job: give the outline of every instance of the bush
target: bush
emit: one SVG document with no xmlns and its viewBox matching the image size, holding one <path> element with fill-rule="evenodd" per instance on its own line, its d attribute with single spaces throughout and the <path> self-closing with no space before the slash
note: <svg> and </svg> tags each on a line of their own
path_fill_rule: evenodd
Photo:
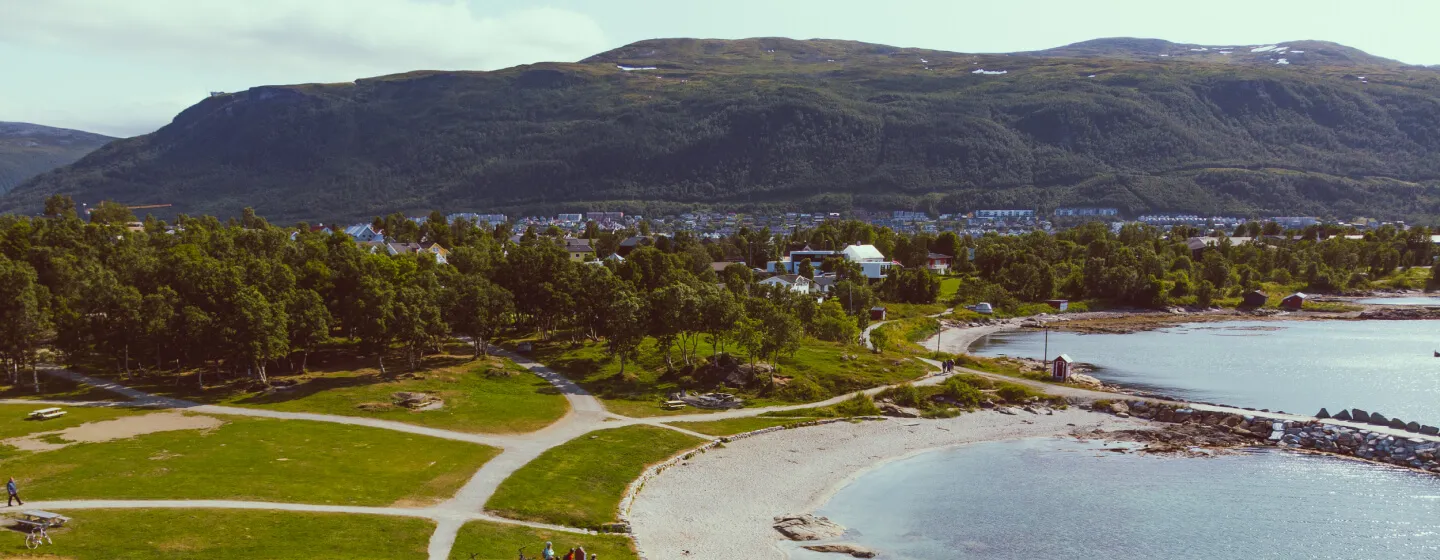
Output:
<svg viewBox="0 0 1440 560">
<path fill-rule="evenodd" d="M 795 377 L 777 391 L 777 397 L 783 400 L 794 402 L 809 402 L 821 400 L 826 396 L 823 388 L 813 381 L 805 377 Z"/>
<path fill-rule="evenodd" d="M 881 412 L 869 395 L 861 393 L 845 401 L 834 406 L 835 410 L 843 416 L 872 416 L 879 415 Z"/>
<path fill-rule="evenodd" d="M 984 394 L 974 386 L 968 383 L 961 377 L 974 377 L 972 376 L 957 376 L 949 379 L 943 384 L 943 394 L 960 405 L 969 408 L 978 407 L 985 399 Z"/>
<path fill-rule="evenodd" d="M 1035 391 L 1027 387 L 1008 383 L 1001 386 L 997 391 L 997 396 L 1009 403 L 1021 403 L 1027 401 L 1033 397 L 1040 397 L 1041 395 Z"/>
<path fill-rule="evenodd" d="M 920 392 L 916 387 L 909 383 L 903 383 L 894 387 L 885 390 L 877 395 L 882 398 L 887 398 L 900 405 L 910 407 L 918 407 L 924 404 L 923 398 Z"/>
</svg>

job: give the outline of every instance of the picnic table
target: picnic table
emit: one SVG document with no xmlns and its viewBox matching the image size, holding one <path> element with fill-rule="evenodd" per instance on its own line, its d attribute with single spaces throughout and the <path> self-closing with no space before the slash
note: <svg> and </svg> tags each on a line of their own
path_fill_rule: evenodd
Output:
<svg viewBox="0 0 1440 560">
<path fill-rule="evenodd" d="M 33 411 L 29 414 L 29 418 L 34 419 L 48 419 L 63 416 L 67 412 L 57 407 L 52 407 Z"/>
<path fill-rule="evenodd" d="M 685 407 L 687 404 L 686 402 L 679 400 L 668 400 L 663 403 L 663 408 L 666 410 L 677 410 Z"/>
<path fill-rule="evenodd" d="M 71 519 L 56 513 L 40 510 L 28 510 L 17 513 L 16 523 L 32 528 L 42 526 L 47 528 L 62 526 Z"/>
</svg>

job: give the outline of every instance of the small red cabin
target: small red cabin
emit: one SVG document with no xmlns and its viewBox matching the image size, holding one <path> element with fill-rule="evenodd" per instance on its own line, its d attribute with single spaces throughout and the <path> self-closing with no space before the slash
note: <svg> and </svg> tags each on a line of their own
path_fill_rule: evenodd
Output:
<svg viewBox="0 0 1440 560">
<path fill-rule="evenodd" d="M 883 321 L 886 319 L 887 309 L 882 306 L 875 306 L 870 311 L 870 321 Z"/>
<path fill-rule="evenodd" d="M 1052 366 L 1052 378 L 1061 381 L 1065 381 L 1069 379 L 1071 365 L 1073 361 L 1067 354 L 1061 354 L 1054 359 Z"/>
<path fill-rule="evenodd" d="M 1292 310 L 1301 310 L 1306 299 L 1308 299 L 1308 295 L 1303 293 L 1298 292 L 1286 297 L 1281 302 L 1281 307 Z"/>
</svg>

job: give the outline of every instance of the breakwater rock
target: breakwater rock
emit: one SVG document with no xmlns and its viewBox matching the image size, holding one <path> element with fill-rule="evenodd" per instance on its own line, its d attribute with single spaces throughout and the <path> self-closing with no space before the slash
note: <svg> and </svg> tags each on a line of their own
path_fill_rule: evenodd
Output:
<svg viewBox="0 0 1440 560">
<path fill-rule="evenodd" d="M 1164 429 L 1148 435 L 1130 434 L 1140 441 L 1150 443 L 1154 452 L 1182 451 L 1188 447 L 1272 446 L 1337 454 L 1440 474 L 1440 443 L 1429 438 L 1390 434 L 1363 428 L 1322 422 L 1318 420 L 1302 421 L 1266 417 L 1261 413 L 1244 415 L 1212 411 L 1205 411 L 1169 404 L 1138 401 L 1097 401 L 1091 409 L 1172 424 Z M 1365 414 L 1371 421 L 1375 421 L 1375 414 Z M 1400 429 L 1409 429 L 1408 423 Z"/>
</svg>

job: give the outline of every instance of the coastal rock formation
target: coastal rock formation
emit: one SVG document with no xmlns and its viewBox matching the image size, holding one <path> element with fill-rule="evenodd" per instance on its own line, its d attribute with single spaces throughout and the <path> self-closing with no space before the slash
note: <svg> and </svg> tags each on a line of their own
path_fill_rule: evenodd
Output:
<svg viewBox="0 0 1440 560">
<path fill-rule="evenodd" d="M 1384 426 L 1389 425 L 1389 419 L 1385 416 L 1378 412 L 1373 412 L 1369 414 L 1368 424 Z"/>
<path fill-rule="evenodd" d="M 920 411 L 916 409 L 897 405 L 892 403 L 881 403 L 879 407 L 883 415 L 892 417 L 903 418 L 920 418 Z"/>
<path fill-rule="evenodd" d="M 418 411 L 435 410 L 443 407 L 443 400 L 438 397 L 427 393 L 413 392 L 396 392 L 391 395 L 393 401 L 395 405 Z"/>
<path fill-rule="evenodd" d="M 1353 421 L 1357 422 L 1366 423 L 1370 422 L 1370 414 L 1364 410 L 1356 408 L 1351 410 L 1351 414 Z"/>
<path fill-rule="evenodd" d="M 846 529 L 842 526 L 832 522 L 825 517 L 817 517 L 810 514 L 802 514 L 800 515 L 778 516 L 774 518 L 774 528 L 789 539 L 797 541 L 812 541 L 838 537 L 843 534 Z"/>
<path fill-rule="evenodd" d="M 1334 420 L 1347 421 L 1352 421 L 1352 416 L 1348 410 L 1342 410 L 1334 416 Z"/>
<path fill-rule="evenodd" d="M 862 546 L 848 543 L 837 543 L 835 544 L 813 545 L 805 545 L 801 548 L 817 552 L 823 552 L 847 554 L 856 558 L 873 558 L 877 556 L 876 552 Z"/>
<path fill-rule="evenodd" d="M 1327 409 L 1322 407 L 1319 412 L 1315 416 L 1316 418 L 1321 419 L 1327 419 L 1331 418 L 1331 416 Z"/>
</svg>

